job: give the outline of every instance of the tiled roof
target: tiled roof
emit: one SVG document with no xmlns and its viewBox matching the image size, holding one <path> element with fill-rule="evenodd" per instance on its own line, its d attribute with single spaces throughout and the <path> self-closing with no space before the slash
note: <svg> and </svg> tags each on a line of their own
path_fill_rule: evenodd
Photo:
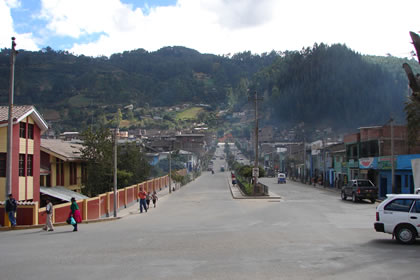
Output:
<svg viewBox="0 0 420 280">
<path fill-rule="evenodd" d="M 34 109 L 34 107 L 30 105 L 26 105 L 22 106 L 13 106 L 13 118 L 17 120 L 33 109 Z M 7 106 L 0 106 L 0 122 L 8 121 L 8 113 L 9 107 Z"/>
<path fill-rule="evenodd" d="M 67 161 L 71 161 L 80 160 L 81 158 L 81 154 L 80 149 L 83 148 L 83 145 L 64 141 L 59 139 L 41 139 L 41 150 L 48 153 L 53 153 L 55 157 L 56 156 L 63 160 Z"/>
<path fill-rule="evenodd" d="M 21 121 L 26 117 L 30 115 L 41 130 L 41 132 L 45 132 L 48 128 L 48 126 L 46 122 L 35 108 L 34 106 L 30 105 L 17 105 L 13 106 L 13 123 L 15 124 Z M 7 126 L 8 122 L 8 113 L 9 107 L 7 106 L 0 106 L 0 126 Z"/>
</svg>

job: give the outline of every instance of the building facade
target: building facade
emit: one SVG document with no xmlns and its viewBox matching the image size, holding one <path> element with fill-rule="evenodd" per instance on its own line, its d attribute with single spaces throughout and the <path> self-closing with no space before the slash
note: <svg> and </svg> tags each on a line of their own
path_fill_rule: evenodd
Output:
<svg viewBox="0 0 420 280">
<path fill-rule="evenodd" d="M 13 121 L 13 127 L 12 132 L 13 136 L 12 149 L 12 165 L 11 192 L 16 199 L 22 201 L 39 201 L 40 177 L 40 144 L 41 134 L 46 131 L 48 127 L 46 122 L 33 106 L 14 106 L 12 115 Z M 0 200 L 5 200 L 6 194 L 6 184 L 7 150 L 8 106 L 0 106 Z"/>
</svg>

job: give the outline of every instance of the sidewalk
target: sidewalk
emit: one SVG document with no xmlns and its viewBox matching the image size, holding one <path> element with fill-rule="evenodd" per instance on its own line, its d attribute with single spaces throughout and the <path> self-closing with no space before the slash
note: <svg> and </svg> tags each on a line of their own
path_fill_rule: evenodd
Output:
<svg viewBox="0 0 420 280">
<path fill-rule="evenodd" d="M 227 178 L 228 186 L 231 192 L 233 199 L 270 199 L 268 200 L 275 199 L 281 199 L 282 197 L 277 194 L 270 191 L 268 196 L 249 196 L 244 194 L 240 188 L 236 185 L 232 185 L 230 176 L 227 176 Z"/>
<path fill-rule="evenodd" d="M 139 201 L 134 201 L 125 208 L 123 207 L 117 210 L 117 217 L 113 217 L 113 212 L 110 212 L 108 217 L 101 218 L 93 220 L 83 220 L 82 224 L 96 223 L 101 222 L 107 222 L 117 220 L 129 215 L 139 213 Z M 44 224 L 40 224 L 38 225 L 18 225 L 15 227 L 4 227 L 0 226 L 0 231 L 22 230 L 27 229 L 40 229 L 44 227 Z M 159 199 L 168 195 L 169 193 L 169 188 L 164 188 L 157 193 Z M 65 222 L 58 223 L 53 223 L 54 227 L 67 226 L 69 225 Z M 176 186 L 176 192 L 181 188 L 178 186 Z"/>
<path fill-rule="evenodd" d="M 300 182 L 302 181 L 297 181 L 290 179 L 289 180 L 295 183 L 298 183 L 305 186 L 315 188 L 322 190 L 324 190 L 337 193 L 339 194 L 341 193 L 341 189 L 339 189 L 332 187 L 325 187 L 321 185 L 317 184 L 315 186 L 312 184 L 307 184 Z"/>
</svg>

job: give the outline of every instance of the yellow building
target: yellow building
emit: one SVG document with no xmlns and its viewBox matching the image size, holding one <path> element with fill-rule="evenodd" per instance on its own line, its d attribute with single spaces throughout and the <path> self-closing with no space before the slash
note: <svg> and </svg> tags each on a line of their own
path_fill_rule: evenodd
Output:
<svg viewBox="0 0 420 280">
<path fill-rule="evenodd" d="M 86 177 L 86 169 L 81 158 L 81 153 L 82 145 L 64 141 L 57 139 L 41 139 L 41 167 L 40 178 L 41 194 L 45 186 L 46 187 L 63 187 L 69 190 L 80 193 L 84 185 Z"/>
</svg>

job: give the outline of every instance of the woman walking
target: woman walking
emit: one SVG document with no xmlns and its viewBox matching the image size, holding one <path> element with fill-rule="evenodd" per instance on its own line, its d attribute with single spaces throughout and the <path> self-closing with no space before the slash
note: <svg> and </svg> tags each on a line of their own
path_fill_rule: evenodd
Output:
<svg viewBox="0 0 420 280">
<path fill-rule="evenodd" d="M 82 219 L 81 214 L 79 210 L 79 208 L 76 201 L 74 197 L 71 198 L 71 203 L 70 210 L 71 210 L 69 214 L 69 220 L 72 216 L 75 221 L 75 224 L 73 224 L 74 229 L 72 230 L 74 231 L 78 231 L 77 225 L 82 222 Z"/>
</svg>

